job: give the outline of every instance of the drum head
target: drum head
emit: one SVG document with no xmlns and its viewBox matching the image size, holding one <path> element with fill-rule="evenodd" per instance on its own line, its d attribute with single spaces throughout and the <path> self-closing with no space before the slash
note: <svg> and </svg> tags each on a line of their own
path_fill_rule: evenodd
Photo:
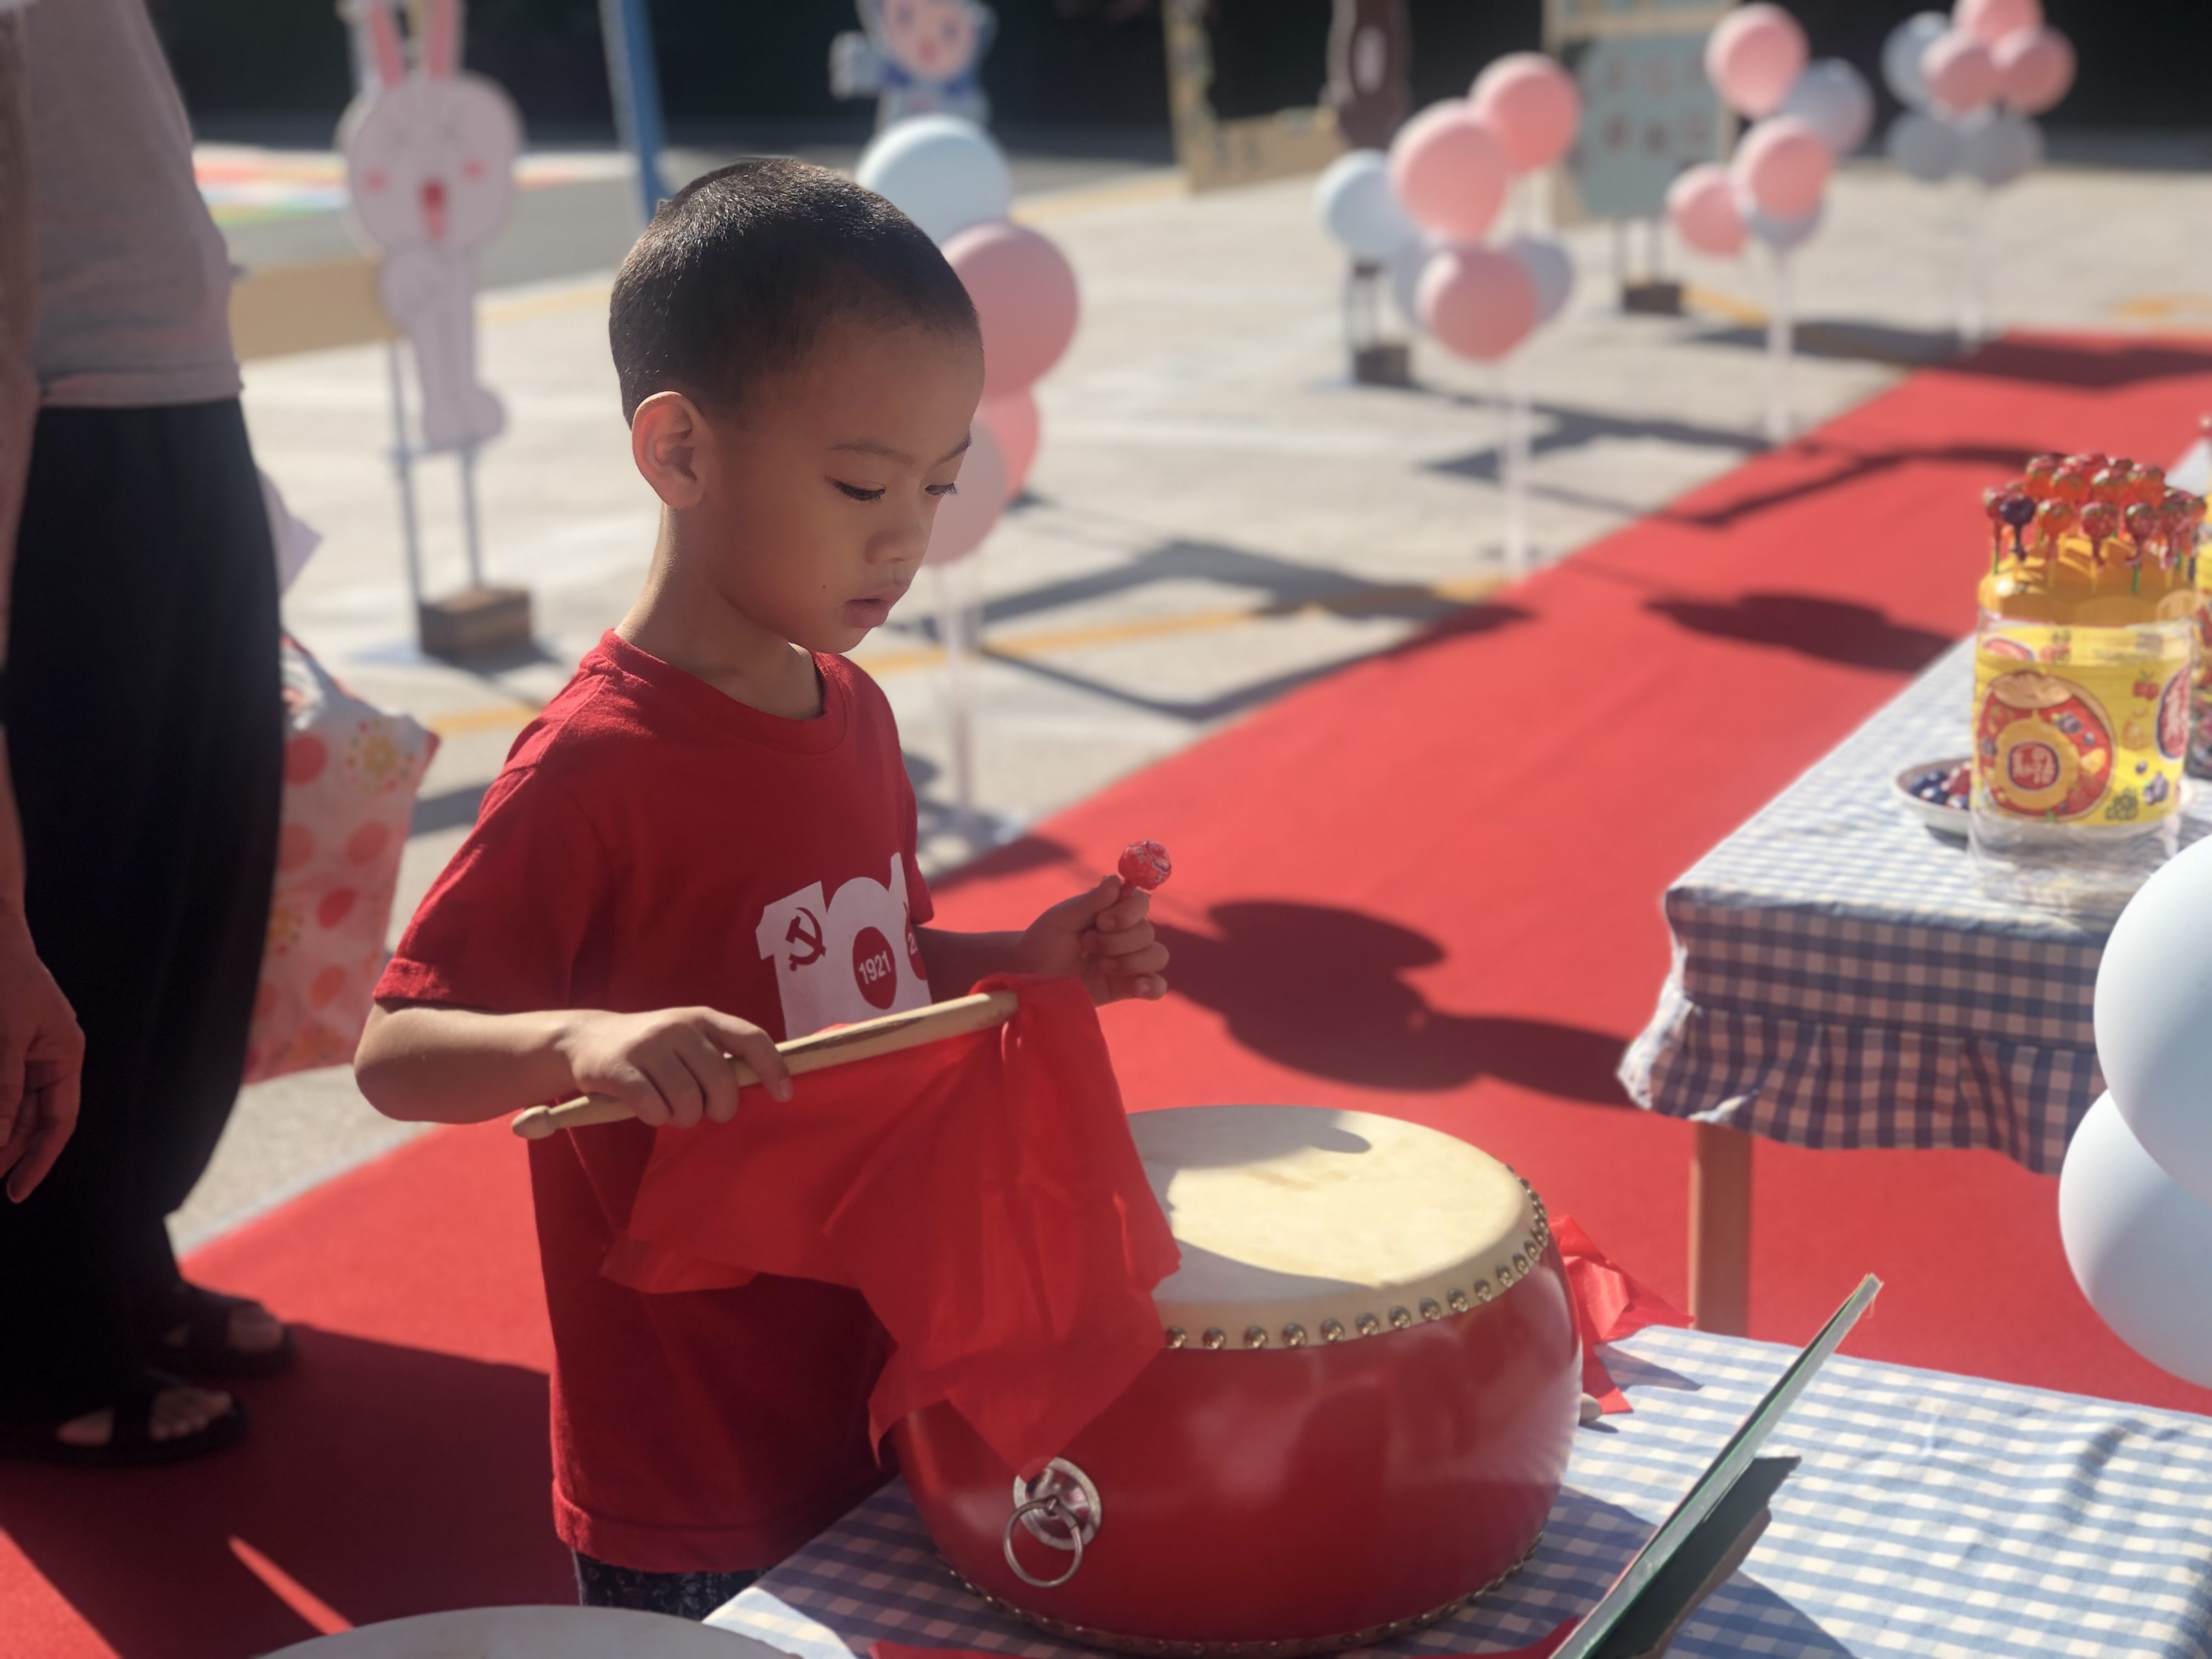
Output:
<svg viewBox="0 0 2212 1659">
<path fill-rule="evenodd" d="M 1548 1235 L 1533 1194 L 1509 1168 L 1468 1143 L 1419 1125 L 1364 1113 L 1295 1107 L 1244 1105 L 1174 1109 L 1133 1115 L 1132 1133 L 1182 1251 L 1182 1266 L 1154 1292 L 1171 1341 L 1180 1328 L 1194 1346 L 1211 1330 L 1224 1337 L 1206 1346 L 1255 1348 L 1310 1339 L 1320 1342 L 1363 1332 L 1363 1316 L 1389 1329 L 1465 1310 L 1492 1299 L 1532 1266 Z"/>
<path fill-rule="evenodd" d="M 532 1606 L 449 1611 L 385 1622 L 287 1647 L 270 1659 L 789 1659 L 787 1656 L 748 1637 L 681 1619 L 623 1610 L 570 1607 Z"/>
</svg>

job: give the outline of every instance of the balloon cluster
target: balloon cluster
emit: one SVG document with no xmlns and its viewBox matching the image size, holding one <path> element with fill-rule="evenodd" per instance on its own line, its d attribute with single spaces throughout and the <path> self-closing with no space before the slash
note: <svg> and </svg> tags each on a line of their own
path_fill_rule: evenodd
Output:
<svg viewBox="0 0 2212 1659">
<path fill-rule="evenodd" d="M 1079 294 L 1073 269 L 1052 240 L 1010 220 L 1013 186 L 1004 155 L 981 128 L 957 116 L 926 115 L 903 120 L 881 132 L 865 151 L 856 169 L 859 183 L 890 201 L 936 241 L 967 289 L 981 327 L 986 381 L 957 491 L 938 507 L 927 558 L 943 564 L 975 551 L 1024 484 L 1040 442 L 1041 421 L 1031 388 L 1064 355 L 1077 326 Z"/>
<path fill-rule="evenodd" d="M 1504 358 L 1565 307 L 1573 285 L 1573 265 L 1565 246 L 1553 239 L 1522 234 L 1494 248 L 1485 241 L 1504 210 L 1512 179 L 1553 166 L 1574 145 L 1582 117 L 1580 90 L 1563 67 L 1540 53 L 1520 52 L 1495 60 L 1476 79 L 1468 99 L 1445 100 L 1423 112 L 1401 128 L 1388 152 L 1362 149 L 1339 158 L 1316 186 L 1316 210 L 1327 230 L 1356 260 L 1389 267 L 1395 301 L 1409 321 L 1457 355 L 1485 362 Z"/>
<path fill-rule="evenodd" d="M 1929 11 L 1911 16 L 1892 32 L 1883 50 L 1883 77 L 1908 110 L 1892 125 L 1886 142 L 1889 157 L 1906 175 L 1935 183 L 1963 173 L 1992 187 L 2008 185 L 2033 169 L 2042 158 L 2042 137 L 2032 117 L 2055 106 L 2072 87 L 2075 57 L 2067 36 L 2044 23 L 2040 0 L 1958 0 L 1951 15 Z"/>
<path fill-rule="evenodd" d="M 2119 916 L 2106 945 L 2094 993 L 2097 1058 L 2108 1090 L 2091 1109 L 2068 1146 L 2059 1186 L 2059 1218 L 2065 1254 L 2084 1295 L 2114 1333 L 2152 1363 L 2190 1382 L 2212 1388 L 2212 1021 L 2205 1018 L 2206 987 L 2212 982 L 2212 842 L 2198 842 L 2153 875 Z"/>
<path fill-rule="evenodd" d="M 1754 3 L 1731 12 L 1706 40 L 1706 76 L 1728 106 L 1750 123 L 1728 165 L 1708 163 L 1688 168 L 1675 179 L 1666 201 L 1669 222 L 1686 246 L 1717 257 L 1734 257 L 1752 238 L 1780 252 L 1808 240 L 1820 222 L 1826 185 L 1837 161 L 1857 149 L 1868 137 L 1875 114 L 1872 92 L 1855 69 L 1839 58 L 1810 61 L 1807 36 L 1794 17 L 1778 5 Z"/>
</svg>

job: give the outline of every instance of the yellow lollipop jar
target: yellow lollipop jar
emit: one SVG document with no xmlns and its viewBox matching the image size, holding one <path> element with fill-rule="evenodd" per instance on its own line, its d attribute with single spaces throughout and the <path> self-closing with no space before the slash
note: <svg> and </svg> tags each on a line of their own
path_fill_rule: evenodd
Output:
<svg viewBox="0 0 2212 1659">
<path fill-rule="evenodd" d="M 1979 884 L 1996 896 L 2070 909 L 2115 911 L 2151 872 L 2178 851 L 2184 769 L 2188 757 L 2197 665 L 2200 599 L 2188 559 L 2162 557 L 2164 543 L 2051 532 L 2047 530 L 2033 556 L 1997 557 L 1980 585 L 1973 712 L 1974 779 L 1969 832 Z"/>
</svg>

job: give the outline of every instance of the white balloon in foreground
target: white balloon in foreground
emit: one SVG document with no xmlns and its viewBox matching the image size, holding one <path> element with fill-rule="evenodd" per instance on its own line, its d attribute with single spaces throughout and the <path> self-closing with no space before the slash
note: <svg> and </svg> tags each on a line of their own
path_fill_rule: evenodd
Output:
<svg viewBox="0 0 2212 1659">
<path fill-rule="evenodd" d="M 1891 126 L 1885 143 L 1891 161 L 1909 177 L 1928 183 L 1939 183 L 1958 173 L 1964 163 L 1964 143 L 1959 131 L 1952 125 L 1929 114 L 1916 111 L 1901 115 Z"/>
<path fill-rule="evenodd" d="M 2212 1203 L 2212 841 L 2199 841 L 2154 872 L 2116 920 L 2102 957 L 2094 992 L 2094 1029 L 2100 1069 L 2134 1135 L 2175 1181 L 2208 1203 Z"/>
<path fill-rule="evenodd" d="M 887 198 L 940 246 L 963 228 L 1009 216 L 1013 185 L 1004 156 L 989 136 L 972 122 L 951 115 L 933 114 L 907 118 L 884 130 L 868 145 L 855 170 L 858 183 Z"/>
<path fill-rule="evenodd" d="M 1337 158 L 1317 180 L 1314 198 L 1315 212 L 1331 237 L 1357 260 L 1386 262 L 1407 239 L 1418 234 L 1418 228 L 1399 203 L 1390 181 L 1387 155 L 1381 150 L 1356 150 Z"/>
<path fill-rule="evenodd" d="M 963 460 L 955 492 L 939 501 L 924 562 L 945 565 L 973 553 L 981 545 L 1001 515 L 1010 493 L 1006 463 L 990 429 L 980 421 L 971 425 L 970 445 Z"/>
<path fill-rule="evenodd" d="M 1965 171 L 1987 186 L 2000 187 L 2012 184 L 2036 168 L 2043 158 L 2043 141 L 2039 125 L 2027 118 L 2009 113 L 1995 113 L 1985 119 L 1967 125 L 1961 131 L 1961 160 Z"/>
<path fill-rule="evenodd" d="M 1747 231 L 1753 239 L 1778 252 L 1788 252 L 1802 245 L 1818 231 L 1824 219 L 1825 203 L 1817 204 L 1808 213 L 1783 219 L 1767 214 L 1748 201 L 1739 202 Z"/>
<path fill-rule="evenodd" d="M 2152 1364 L 2192 1383 L 2212 1388 L 2212 1210 L 2172 1181 L 2137 1141 L 2108 1093 L 2099 1099 L 2075 1133 L 2063 1165 L 2058 1199 L 2062 1239 L 2069 1266 L 2085 1297 L 2115 1334 Z"/>
<path fill-rule="evenodd" d="M 1506 243 L 1504 251 L 1527 270 L 1538 298 L 1537 323 L 1540 326 L 1561 313 L 1571 296 L 1575 281 L 1575 270 L 1571 254 L 1563 243 L 1552 239 L 1521 234 Z"/>
<path fill-rule="evenodd" d="M 1801 118 L 1812 127 L 1838 159 L 1857 151 L 1870 133 L 1875 113 L 1873 94 L 1863 78 L 1847 61 L 1827 58 L 1811 64 L 1790 89 L 1778 113 Z"/>
<path fill-rule="evenodd" d="M 1882 54 L 1882 71 L 1885 82 L 1897 99 L 1911 109 L 1925 109 L 1929 100 L 1919 64 L 1926 49 L 1951 28 L 1951 20 L 1945 13 L 1931 11 L 1917 14 L 1898 25 L 1887 38 Z"/>
</svg>

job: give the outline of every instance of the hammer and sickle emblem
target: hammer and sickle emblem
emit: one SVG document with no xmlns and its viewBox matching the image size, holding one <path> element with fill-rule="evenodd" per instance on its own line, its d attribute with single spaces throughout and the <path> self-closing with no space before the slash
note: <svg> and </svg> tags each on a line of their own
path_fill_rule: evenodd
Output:
<svg viewBox="0 0 2212 1659">
<path fill-rule="evenodd" d="M 794 951 L 790 958 L 789 967 L 795 970 L 821 959 L 825 951 L 821 922 L 809 911 L 801 908 L 792 919 L 785 936 L 787 943 L 802 948 L 805 954 Z"/>
</svg>

